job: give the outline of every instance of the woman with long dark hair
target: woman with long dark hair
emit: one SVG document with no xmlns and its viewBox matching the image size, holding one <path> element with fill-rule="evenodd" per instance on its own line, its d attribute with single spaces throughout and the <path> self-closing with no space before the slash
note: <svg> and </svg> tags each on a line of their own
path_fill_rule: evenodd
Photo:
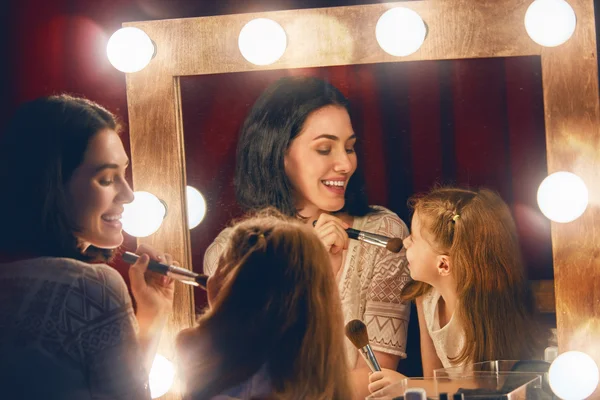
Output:
<svg viewBox="0 0 600 400">
<path fill-rule="evenodd" d="M 133 201 L 133 194 L 124 176 L 129 161 L 118 133 L 119 125 L 111 113 L 99 105 L 85 99 L 62 95 L 37 99 L 20 106 L 0 142 L 0 180 L 4 187 L 0 200 L 3 225 L 0 231 L 0 327 L 0 372 L 2 393 L 6 398 L 49 399 L 149 399 L 148 374 L 158 338 L 172 305 L 174 288 L 171 280 L 146 271 L 150 257 L 173 264 L 172 256 L 142 246 L 138 247 L 139 260 L 129 271 L 132 292 L 137 304 L 135 316 L 125 282 L 117 271 L 104 263 L 110 259 L 123 240 L 120 218 L 124 204 Z"/>
<path fill-rule="evenodd" d="M 264 91 L 254 105 L 242 128 L 237 148 L 235 187 L 237 201 L 244 209 L 251 211 L 272 207 L 311 226 L 315 224 L 315 231 L 328 252 L 330 264 L 340 293 L 345 323 L 355 318 L 363 320 L 367 327 L 371 345 L 380 363 L 387 368 L 396 369 L 399 359 L 405 357 L 406 333 L 409 316 L 409 305 L 401 300 L 400 293 L 403 286 L 409 279 L 404 253 L 394 254 L 384 249 L 348 239 L 345 229 L 350 227 L 393 237 L 405 238 L 408 234 L 408 229 L 398 216 L 385 208 L 368 204 L 357 165 L 355 148 L 357 137 L 351 123 L 349 102 L 340 91 L 326 81 L 310 77 L 286 77 L 275 82 Z M 356 398 L 364 398 L 368 393 L 368 367 L 351 343 L 346 341 L 347 353 Z M 228 230 L 224 230 L 205 253 L 204 271 L 208 274 L 213 274 L 228 235 Z"/>
</svg>

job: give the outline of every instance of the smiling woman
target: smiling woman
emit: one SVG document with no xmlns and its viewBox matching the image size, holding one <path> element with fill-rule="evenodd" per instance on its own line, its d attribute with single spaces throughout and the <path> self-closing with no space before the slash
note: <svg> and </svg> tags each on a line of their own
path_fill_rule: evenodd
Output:
<svg viewBox="0 0 600 400">
<path fill-rule="evenodd" d="M 133 199 L 133 193 L 125 179 L 125 171 L 129 163 L 128 158 L 118 134 L 112 129 L 105 129 L 93 136 L 90 140 L 83 164 L 75 170 L 67 186 L 70 202 L 69 206 L 75 216 L 75 220 L 79 222 L 80 234 L 79 233 L 80 248 L 85 251 L 93 242 L 97 247 L 111 249 L 119 246 L 123 242 L 121 218 L 123 211 L 123 204 L 130 203 Z"/>
<path fill-rule="evenodd" d="M 299 135 L 292 143 L 285 158 L 285 172 L 296 192 L 296 206 L 301 215 L 315 215 L 321 210 L 338 211 L 344 207 L 344 196 L 348 182 L 357 167 L 357 160 L 354 148 L 356 137 L 353 132 L 349 115 L 345 108 L 339 106 L 329 105 L 315 111 L 309 115 L 304 124 L 303 134 Z M 333 169 L 330 160 L 334 160 Z"/>
<path fill-rule="evenodd" d="M 10 262 L 0 265 L 0 374 L 3 378 L 2 394 L 9 398 L 82 399 L 100 398 L 129 399 L 149 398 L 147 386 L 149 368 L 156 343 L 172 305 L 173 282 L 146 273 L 150 257 L 173 264 L 172 257 L 141 246 L 137 253 L 144 254 L 130 270 L 131 289 L 137 304 L 135 316 L 126 285 L 119 273 L 107 265 L 94 263 L 109 260 L 123 241 L 120 218 L 123 205 L 132 201 L 133 194 L 124 176 L 129 161 L 117 132 L 119 127 L 112 114 L 99 105 L 87 100 L 64 95 L 37 99 L 20 107 L 0 142 L 0 179 L 6 189 L 0 197 L 0 207 L 4 212 L 4 228 L 0 232 L 0 257 Z"/>
<path fill-rule="evenodd" d="M 245 209 L 251 212 L 272 206 L 290 217 L 296 217 L 310 226 L 314 221 L 314 231 L 327 251 L 340 296 L 345 323 L 354 319 L 360 319 L 366 323 L 371 345 L 381 366 L 395 370 L 399 360 L 405 357 L 406 337 L 410 306 L 400 300 L 401 289 L 409 279 L 404 251 L 396 255 L 382 248 L 355 241 L 350 242 L 345 229 L 350 227 L 392 237 L 405 238 L 409 230 L 396 214 L 382 207 L 368 205 L 355 151 L 356 137 L 351 123 L 349 102 L 336 87 L 319 78 L 299 76 L 281 78 L 266 89 L 255 103 L 244 123 L 237 146 L 235 181 L 236 200 Z M 356 398 L 366 398 L 369 369 L 352 344 L 346 340 L 346 351 Z M 214 272 L 231 230 L 226 228 L 207 249 L 204 261 L 204 272 L 210 275 Z"/>
</svg>

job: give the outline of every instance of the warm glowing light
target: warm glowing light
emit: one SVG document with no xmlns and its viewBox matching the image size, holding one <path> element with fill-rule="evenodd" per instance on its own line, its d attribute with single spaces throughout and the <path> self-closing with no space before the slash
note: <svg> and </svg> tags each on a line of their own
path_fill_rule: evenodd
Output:
<svg viewBox="0 0 600 400">
<path fill-rule="evenodd" d="M 128 27 L 117 30 L 110 38 L 107 45 L 107 55 L 110 62 L 116 69 L 123 72 L 130 73 L 139 71 L 146 67 L 154 56 L 155 48 L 154 44 L 147 34 L 140 29 L 133 27 Z"/>
<path fill-rule="evenodd" d="M 558 356 L 551 365 L 549 371 L 549 380 L 550 386 L 555 395 L 565 400 L 581 400 L 586 398 L 594 392 L 599 382 L 599 371 L 598 367 L 592 358 L 588 355 L 582 352 L 576 351 L 569 351 Z"/>
<path fill-rule="evenodd" d="M 175 369 L 173 363 L 163 356 L 157 353 L 153 362 L 149 376 L 149 384 L 151 396 L 154 399 L 162 396 L 167 393 L 173 384 L 175 373 Z"/>
<path fill-rule="evenodd" d="M 565 223 L 573 221 L 583 214 L 588 204 L 588 190 L 585 184 L 581 178 L 574 174 L 569 172 L 556 172 L 544 179 L 539 188 L 537 194 L 537 199 L 540 209 L 545 216 L 551 220 L 556 222 Z"/>
<path fill-rule="evenodd" d="M 377 23 L 376 28 L 376 37 L 379 44 L 384 51 L 394 56 L 407 56 L 417 51 L 423 43 L 426 35 L 426 27 L 421 17 L 414 11 L 410 9 L 402 7 L 397 7 L 389 10 L 382 14 Z"/>
<path fill-rule="evenodd" d="M 525 17 L 525 27 L 528 34 L 532 40 L 541 45 L 547 47 L 553 47 L 558 46 L 564 43 L 573 35 L 576 25 L 576 16 L 571 6 L 565 0 L 535 0 L 528 8 Z"/>
<path fill-rule="evenodd" d="M 204 198 L 198 190 L 191 186 L 187 186 L 186 189 L 187 209 L 188 213 L 188 225 L 189 229 L 195 228 L 203 219 L 205 215 L 206 211 L 206 203 Z"/>
<path fill-rule="evenodd" d="M 276 22 L 272 20 L 264 18 L 259 18 L 250 21 L 241 29 L 238 40 L 238 44 L 240 51 L 245 59 L 256 65 L 268 65 L 273 63 L 279 59 L 284 53 L 287 45 L 287 38 L 284 29 Z"/>
<path fill-rule="evenodd" d="M 145 237 L 151 235 L 159 229 L 166 214 L 166 206 L 156 196 L 151 193 L 142 191 L 134 192 L 134 202 L 124 205 L 124 211 L 122 217 L 123 230 L 129 234 L 136 237 Z"/>
</svg>

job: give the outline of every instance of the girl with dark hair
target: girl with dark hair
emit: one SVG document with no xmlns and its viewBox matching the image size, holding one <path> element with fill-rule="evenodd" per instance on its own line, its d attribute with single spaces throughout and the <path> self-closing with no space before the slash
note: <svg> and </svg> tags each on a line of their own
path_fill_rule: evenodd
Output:
<svg viewBox="0 0 600 400">
<path fill-rule="evenodd" d="M 332 85 L 320 79 L 309 77 L 286 77 L 277 81 L 267 88 L 255 103 L 243 126 L 237 149 L 237 160 L 234 185 L 238 202 L 249 211 L 273 207 L 312 226 L 328 252 L 331 266 L 340 293 L 345 323 L 355 318 L 363 320 L 367 326 L 371 345 L 381 365 L 394 370 L 400 358 L 405 357 L 406 332 L 409 316 L 409 306 L 400 299 L 400 290 L 409 279 L 404 253 L 394 254 L 384 249 L 348 239 L 345 229 L 350 227 L 388 236 L 403 238 L 408 235 L 408 229 L 398 216 L 385 208 L 368 205 L 362 185 L 361 174 L 357 172 L 356 137 L 350 119 L 348 100 Z M 365 398 L 367 392 L 369 368 L 350 342 L 346 341 L 348 359 L 356 398 Z M 205 252 L 204 273 L 213 274 L 230 232 L 225 229 Z"/>
<path fill-rule="evenodd" d="M 3 211 L 3 227 L 0 234 L 0 285 L 0 372 L 3 394 L 9 398 L 54 399 L 131 399 L 148 398 L 148 373 L 156 343 L 172 305 L 174 285 L 172 281 L 146 271 L 150 257 L 172 263 L 172 257 L 144 246 L 137 249 L 141 259 L 130 268 L 131 289 L 137 304 L 135 316 L 126 285 L 119 273 L 107 265 L 95 263 L 108 260 L 123 241 L 120 219 L 124 204 L 133 201 L 133 194 L 124 176 L 129 161 L 117 132 L 119 127 L 112 114 L 97 104 L 84 99 L 63 95 L 37 99 L 20 107 L 0 141 L 0 180 L 6 189 L 0 197 L 0 207 Z"/>
<path fill-rule="evenodd" d="M 416 300 L 419 319 L 424 376 L 432 376 L 435 369 L 453 367 L 463 369 L 472 363 L 495 360 L 525 360 L 541 357 L 547 334 L 541 330 L 534 317 L 533 300 L 528 288 L 515 225 L 508 206 L 496 193 L 486 189 L 475 191 L 456 188 L 437 188 L 426 194 L 414 197 L 410 202 L 414 210 L 410 236 L 404 240 L 413 281 L 404 288 L 402 295 L 405 300 Z M 394 371 L 384 370 L 372 374 L 369 389 L 375 392 L 404 377 Z"/>
<path fill-rule="evenodd" d="M 273 399 L 347 400 L 351 397 L 343 338 L 343 323 L 339 298 L 330 268 L 322 268 L 328 261 L 328 255 L 312 229 L 299 222 L 274 216 L 262 216 L 244 221 L 233 227 L 214 273 L 209 279 L 207 285 L 210 308 L 198 321 L 198 326 L 180 333 L 177 340 L 179 357 L 186 388 L 185 399 Z"/>
</svg>

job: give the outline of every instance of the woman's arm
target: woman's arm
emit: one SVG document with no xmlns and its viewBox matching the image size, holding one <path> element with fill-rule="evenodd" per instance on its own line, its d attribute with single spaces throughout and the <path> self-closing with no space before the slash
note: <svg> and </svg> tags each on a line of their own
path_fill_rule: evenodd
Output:
<svg viewBox="0 0 600 400">
<path fill-rule="evenodd" d="M 367 326 L 371 346 L 381 367 L 395 371 L 401 358 L 406 357 L 406 335 L 410 312 L 410 305 L 401 300 L 401 289 L 409 279 L 405 252 L 393 253 L 383 248 L 362 244 L 371 255 L 367 256 L 364 262 L 373 262 L 372 273 L 364 282 L 364 287 L 366 299 L 364 313 L 361 317 Z M 396 214 L 387 211 L 371 215 L 364 229 L 371 232 L 391 237 L 403 238 L 408 235 L 408 229 Z M 368 387 L 370 371 L 362 357 L 359 357 L 356 368 L 351 372 L 356 396 L 366 397 L 369 393 Z"/>
<path fill-rule="evenodd" d="M 424 316 L 422 304 L 424 300 L 420 297 L 416 301 L 418 316 L 420 333 L 421 351 L 423 369 L 425 377 L 433 377 L 433 370 L 443 367 L 436 353 L 432 340 L 428 333 Z M 405 377 L 400 374 L 392 372 L 396 369 L 389 368 L 393 371 L 384 371 L 381 373 L 370 375 L 371 384 L 369 388 L 369 392 L 375 392 L 391 385 Z M 434 388 L 427 386 L 429 382 L 421 382 L 423 388 L 426 388 L 429 394 Z M 384 395 L 390 393 L 383 391 Z"/>
<path fill-rule="evenodd" d="M 135 252 L 142 256 L 130 267 L 129 272 L 132 293 L 136 303 L 136 316 L 139 327 L 138 341 L 142 352 L 144 365 L 149 372 L 152 365 L 162 332 L 172 308 L 174 293 L 174 283 L 172 279 L 165 276 L 147 270 L 150 258 L 171 265 L 179 265 L 170 254 L 158 252 L 149 246 L 141 244 Z"/>
<path fill-rule="evenodd" d="M 423 371 L 424 377 L 433 377 L 433 372 L 435 369 L 444 368 L 437 354 L 432 340 L 428 332 L 423 311 L 423 297 L 416 298 L 417 311 L 419 324 L 420 334 L 421 352 Z"/>
<path fill-rule="evenodd" d="M 83 271 L 66 294 L 64 311 L 62 318 L 67 334 L 63 344 L 66 353 L 72 356 L 84 370 L 91 398 L 125 400 L 149 399 L 148 382 L 148 370 L 144 365 L 143 355 L 137 335 L 138 327 L 126 284 L 119 273 L 108 265 L 95 265 Z"/>
</svg>

